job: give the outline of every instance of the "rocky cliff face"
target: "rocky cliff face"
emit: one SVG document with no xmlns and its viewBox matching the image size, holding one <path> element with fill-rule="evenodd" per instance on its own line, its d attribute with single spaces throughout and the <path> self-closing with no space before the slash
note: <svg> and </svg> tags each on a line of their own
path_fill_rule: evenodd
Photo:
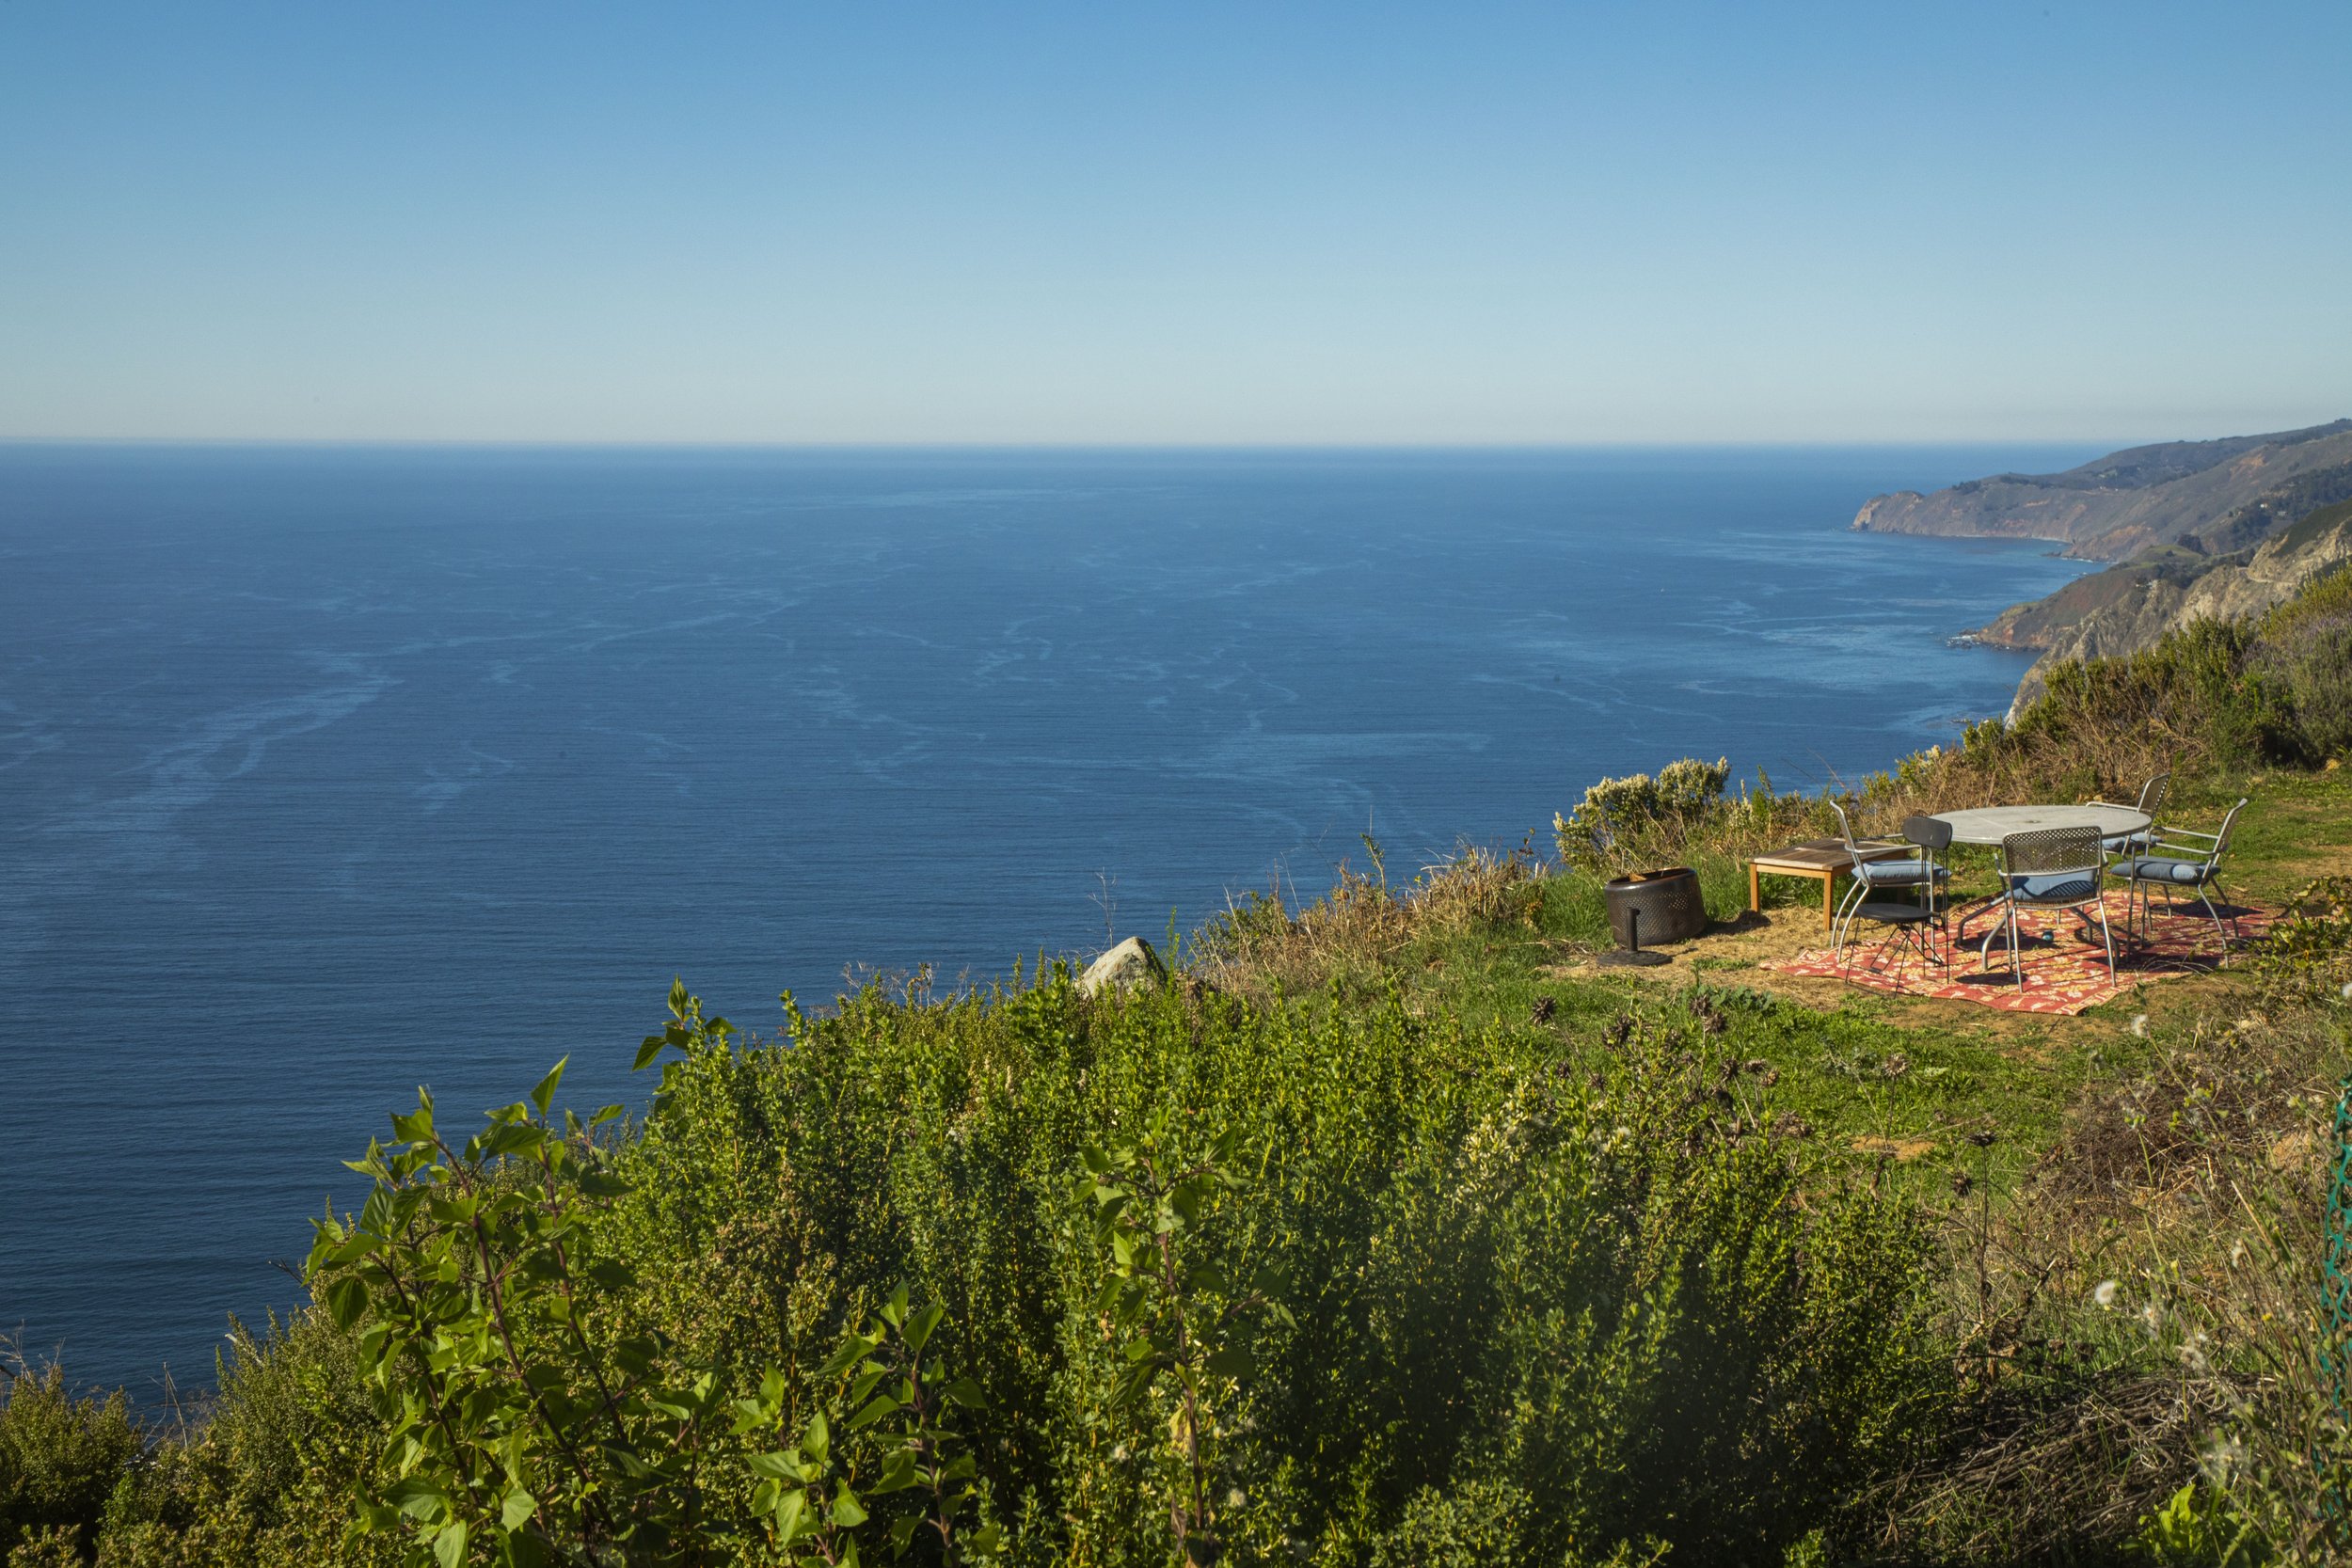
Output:
<svg viewBox="0 0 2352 1568">
<path fill-rule="evenodd" d="M 1925 534 L 2028 537 L 2064 543 L 2071 557 L 2119 562 L 2156 547 L 2179 546 L 2196 555 L 2216 555 L 2248 546 L 2315 508 L 2352 498 L 2352 419 L 2298 431 L 2128 449 L 2057 475 L 2003 474 L 1928 494 L 1897 491 L 1864 503 L 1851 525 L 1858 530 Z"/>
<path fill-rule="evenodd" d="M 2321 510 L 2261 546 L 2190 572 L 2174 567 L 2129 566 L 2093 575 L 2044 600 L 2013 608 L 1977 636 L 1985 642 L 2043 650 L 2022 681 L 2013 712 L 2041 691 L 2047 668 L 2063 660 L 2123 656 L 2152 645 L 2167 633 L 2201 619 L 2232 619 L 2262 612 L 2287 599 L 2314 578 L 2352 559 L 2352 502 Z"/>
</svg>

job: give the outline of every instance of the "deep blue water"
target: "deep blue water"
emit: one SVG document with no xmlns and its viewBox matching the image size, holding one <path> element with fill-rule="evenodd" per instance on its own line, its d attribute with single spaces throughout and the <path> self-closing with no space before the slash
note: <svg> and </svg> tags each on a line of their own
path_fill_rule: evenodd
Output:
<svg viewBox="0 0 2352 1568">
<path fill-rule="evenodd" d="M 1114 925 L 1155 938 L 1278 874 L 1311 894 L 1369 825 L 1397 869 L 1468 839 L 1517 844 L 1598 777 L 1719 752 L 1786 785 L 1873 768 L 2006 705 L 2021 661 L 1944 640 L 2077 572 L 2029 545 L 1904 540 L 1846 530 L 1870 493 L 2091 456 L 2055 449 L 1426 454 L 775 453 L 10 446 L 0 452 L 0 1323 L 87 1382 L 205 1381 L 227 1318 L 290 1303 L 310 1214 L 351 1186 L 340 1165 L 427 1081 L 449 1114 L 510 1101 L 567 1051 L 579 1103 L 629 1096 L 628 1062 L 675 974 L 740 1024 L 767 1030 L 783 987 L 822 1001 L 849 965 L 997 975 L 1020 954 L 1091 951 Z"/>
</svg>

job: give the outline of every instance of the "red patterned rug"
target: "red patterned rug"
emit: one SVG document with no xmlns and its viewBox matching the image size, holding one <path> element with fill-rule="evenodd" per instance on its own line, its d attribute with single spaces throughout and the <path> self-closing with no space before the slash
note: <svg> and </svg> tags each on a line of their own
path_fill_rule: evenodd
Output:
<svg viewBox="0 0 2352 1568">
<path fill-rule="evenodd" d="M 2116 982 L 2111 982 L 2095 920 L 2085 929 L 2080 917 L 2069 911 L 2027 911 L 2021 916 L 2023 985 L 2010 964 L 2006 936 L 1995 937 L 1989 968 L 1979 968 L 1981 938 L 1997 925 L 1990 914 L 1979 914 L 1947 954 L 1936 934 L 1930 933 L 1931 950 L 1945 965 L 1924 961 L 1915 947 L 1885 939 L 1886 927 L 1861 922 L 1841 963 L 1828 949 L 1808 949 L 1788 959 L 1766 961 L 1762 967 L 1789 974 L 1838 978 L 1881 992 L 1961 1000 L 2018 1012 L 2073 1015 L 2110 1000 L 2137 984 L 2210 972 L 2222 958 L 2214 927 L 2200 905 L 2181 903 L 2168 912 L 2159 897 L 2146 937 L 2126 940 L 2126 894 L 2109 891 L 2105 906 L 2116 938 Z M 2275 918 L 2271 911 L 2225 903 L 2219 906 L 2226 926 L 2234 914 L 2234 935 L 2248 941 L 2259 936 Z"/>
</svg>

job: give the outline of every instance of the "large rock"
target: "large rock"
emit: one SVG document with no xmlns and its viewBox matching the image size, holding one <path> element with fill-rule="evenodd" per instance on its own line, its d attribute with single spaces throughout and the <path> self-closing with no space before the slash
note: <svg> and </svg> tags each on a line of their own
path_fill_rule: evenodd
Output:
<svg viewBox="0 0 2352 1568">
<path fill-rule="evenodd" d="M 1135 983 L 1164 981 L 1168 971 L 1151 945 L 1140 937 L 1131 937 L 1098 957 L 1086 970 L 1076 984 L 1081 993 L 1091 997 L 1104 989 L 1122 990 Z"/>
</svg>

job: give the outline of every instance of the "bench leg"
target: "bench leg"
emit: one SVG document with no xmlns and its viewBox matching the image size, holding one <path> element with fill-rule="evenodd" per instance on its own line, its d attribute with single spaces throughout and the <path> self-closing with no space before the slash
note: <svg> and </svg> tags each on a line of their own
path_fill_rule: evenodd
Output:
<svg viewBox="0 0 2352 1568">
<path fill-rule="evenodd" d="M 1750 910 L 1754 911 L 1760 911 L 1760 890 L 1759 872 L 1753 863 L 1750 869 L 1750 892 L 1751 895 Z"/>
<path fill-rule="evenodd" d="M 1823 890 L 1822 918 L 1824 930 L 1831 929 L 1834 920 L 1834 895 L 1836 875 L 1835 871 L 1825 871 L 1821 876 Z"/>
</svg>

